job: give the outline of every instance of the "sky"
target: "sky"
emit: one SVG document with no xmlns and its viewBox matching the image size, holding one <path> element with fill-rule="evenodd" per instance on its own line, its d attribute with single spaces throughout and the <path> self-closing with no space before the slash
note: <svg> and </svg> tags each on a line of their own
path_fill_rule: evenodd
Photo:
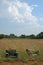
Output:
<svg viewBox="0 0 43 65">
<path fill-rule="evenodd" d="M 33 34 L 37 34 L 41 32 L 43 32 L 43 0 L 0 0 L 0 34 L 8 34 L 12 33 L 18 35 L 24 34 L 27 35 Z"/>
</svg>

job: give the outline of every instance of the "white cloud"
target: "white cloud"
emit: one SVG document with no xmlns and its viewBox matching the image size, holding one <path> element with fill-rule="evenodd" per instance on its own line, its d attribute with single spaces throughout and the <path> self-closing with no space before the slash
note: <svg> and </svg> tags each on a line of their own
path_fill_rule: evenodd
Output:
<svg viewBox="0 0 43 65">
<path fill-rule="evenodd" d="M 39 26 L 38 22 L 38 18 L 32 14 L 34 7 L 37 7 L 39 5 L 34 5 L 30 6 L 28 3 L 22 2 L 19 0 L 3 0 L 3 4 L 4 3 L 9 6 L 7 7 L 8 11 L 7 9 L 8 12 L 7 12 L 9 15 L 9 19 L 11 16 L 12 21 L 15 22 L 13 21 L 20 22 L 27 22 L 33 25 L 38 26 Z"/>
<path fill-rule="evenodd" d="M 27 21 L 31 23 L 37 23 L 37 17 L 32 14 L 33 10 L 33 7 L 32 7 L 26 3 L 24 2 L 20 2 L 19 0 L 15 0 L 17 1 L 11 2 L 7 1 L 8 5 L 9 3 L 8 12 L 13 16 L 13 20 L 16 20 L 16 22 L 26 22 Z M 35 4 L 34 6 L 36 6 Z"/>
<path fill-rule="evenodd" d="M 36 33 L 43 30 L 43 27 L 41 21 L 43 21 L 43 18 L 38 18 L 35 15 L 33 15 L 33 11 L 35 7 L 38 7 L 38 5 L 31 5 L 31 6 L 28 3 L 22 2 L 20 0 L 0 0 L 1 1 L 1 6 L 0 7 L 1 7 L 1 12 L 0 12 L 0 19 L 2 19 L 3 20 L 3 22 L 5 21 L 5 22 L 8 21 L 8 22 L 13 22 L 14 23 L 14 26 L 11 27 L 15 27 L 13 29 L 15 29 L 14 33 L 16 31 L 16 33 L 18 33 L 18 29 L 20 33 L 22 32 L 22 33 L 27 33 L 28 34 L 33 32 L 33 33 Z M 20 22 L 18 23 L 18 22 Z M 15 22 L 16 22 L 16 23 Z M 20 23 L 20 24 L 19 24 Z"/>
<path fill-rule="evenodd" d="M 18 22 L 23 22 L 23 17 L 19 12 L 16 6 L 9 6 L 9 8 L 8 9 L 12 16 L 13 16 L 14 20 L 16 20 Z"/>
<path fill-rule="evenodd" d="M 34 4 L 36 5 L 32 5 L 32 7 L 38 7 L 38 5 Z"/>
</svg>

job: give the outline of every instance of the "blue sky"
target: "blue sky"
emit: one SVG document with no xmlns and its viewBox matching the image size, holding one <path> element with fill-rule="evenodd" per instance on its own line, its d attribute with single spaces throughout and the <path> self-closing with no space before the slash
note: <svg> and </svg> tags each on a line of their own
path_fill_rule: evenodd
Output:
<svg viewBox="0 0 43 65">
<path fill-rule="evenodd" d="M 28 35 L 33 34 L 37 34 L 42 31 L 43 31 L 43 0 L 0 0 L 0 34 L 4 34 L 2 33 L 7 34 L 13 33 L 17 35 L 25 34 Z"/>
</svg>

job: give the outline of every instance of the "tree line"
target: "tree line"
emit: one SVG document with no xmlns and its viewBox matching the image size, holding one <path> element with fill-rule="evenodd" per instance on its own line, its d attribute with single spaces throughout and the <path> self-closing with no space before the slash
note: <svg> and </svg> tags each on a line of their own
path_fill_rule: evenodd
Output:
<svg viewBox="0 0 43 65">
<path fill-rule="evenodd" d="M 23 38 L 34 39 L 43 39 L 43 32 L 40 32 L 40 33 L 36 35 L 32 34 L 31 35 L 27 35 L 21 34 L 23 35 L 18 36 L 14 34 L 4 35 L 6 34 L 0 34 L 0 39 L 7 38 Z"/>
</svg>

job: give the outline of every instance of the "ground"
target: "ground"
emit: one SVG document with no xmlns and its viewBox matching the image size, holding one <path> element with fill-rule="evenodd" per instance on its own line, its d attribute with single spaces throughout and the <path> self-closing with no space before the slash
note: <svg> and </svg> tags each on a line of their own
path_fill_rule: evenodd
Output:
<svg viewBox="0 0 43 65">
<path fill-rule="evenodd" d="M 37 61 L 38 64 L 40 65 L 43 65 L 43 39 L 0 39 L 0 65 L 20 65 L 21 64 L 21 65 L 29 65 L 30 63 L 34 63 L 34 60 Z M 19 54 L 18 58 L 5 58 L 5 51 L 6 49 L 16 49 Z M 28 56 L 26 52 L 26 49 L 29 49 L 29 50 L 39 50 L 40 51 L 40 54 L 35 56 L 34 55 L 33 56 L 31 55 L 31 56 Z M 23 64 L 23 62 L 27 62 Z M 21 59 L 23 62 L 20 61 Z M 13 64 L 11 63 L 13 61 Z M 14 62 L 16 60 L 16 62 Z M 8 61 L 10 61 L 9 63 Z M 17 61 L 19 61 L 17 62 Z M 28 61 L 29 60 L 29 61 Z M 4 61 L 4 62 L 3 61 Z M 6 61 L 6 62 L 5 61 Z M 28 62 L 27 61 L 28 61 Z M 40 61 L 40 62 L 39 61 Z M 1 62 L 2 62 L 2 63 Z"/>
<path fill-rule="evenodd" d="M 0 65 L 43 65 L 43 62 L 41 61 L 30 61 L 24 62 L 20 61 L 16 61 L 14 62 L 1 62 Z"/>
</svg>

